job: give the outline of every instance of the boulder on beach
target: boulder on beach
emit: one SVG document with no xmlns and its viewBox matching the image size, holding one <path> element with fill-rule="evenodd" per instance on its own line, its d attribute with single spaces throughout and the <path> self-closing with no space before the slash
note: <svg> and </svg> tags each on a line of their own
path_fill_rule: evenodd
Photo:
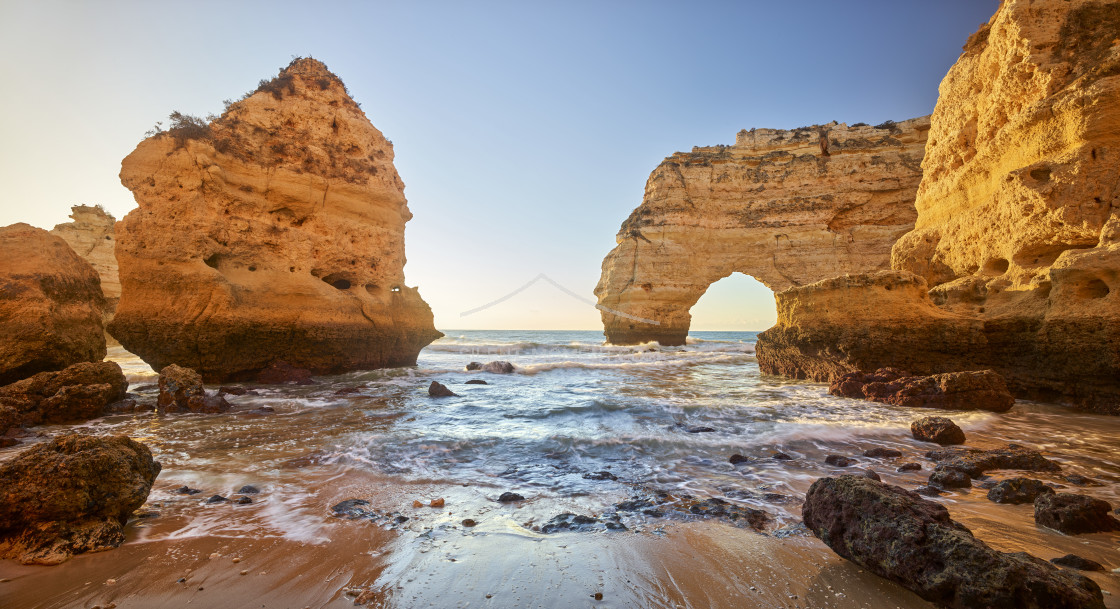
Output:
<svg viewBox="0 0 1120 609">
<path fill-rule="evenodd" d="M 278 359 L 318 375 L 415 364 L 419 350 L 443 334 L 434 329 L 432 312 L 415 288 L 405 286 L 405 224 L 412 218 L 394 162 L 394 148 L 349 95 L 342 81 L 317 60 L 299 57 L 243 99 L 234 102 L 212 121 L 174 114 L 170 128 L 143 140 L 121 163 L 120 179 L 139 205 L 115 225 L 122 296 L 108 330 L 122 345 L 157 370 L 173 363 L 197 370 L 208 383 L 251 379 Z"/>
<path fill-rule="evenodd" d="M 124 399 L 128 384 L 119 365 L 114 362 L 84 362 L 69 366 L 61 371 L 39 373 L 31 377 L 0 388 L 0 436 L 9 428 L 19 425 L 30 425 L 78 422 L 102 416 L 110 404 Z"/>
<path fill-rule="evenodd" d="M 936 449 L 926 453 L 926 457 L 938 463 L 940 467 L 961 471 L 976 479 L 987 471 L 1006 469 L 1032 471 L 1057 472 L 1061 470 L 1060 465 L 1046 458 L 1037 451 L 1014 444 L 1009 444 L 1002 447 L 990 450 L 959 448 Z"/>
<path fill-rule="evenodd" d="M 26 564 L 57 564 L 78 553 L 104 550 L 119 546 L 124 540 L 123 527 L 130 515 L 144 503 L 161 468 L 147 447 L 124 436 L 97 437 L 73 434 L 56 437 L 50 441 L 33 446 L 9 461 L 0 464 L 0 557 L 16 559 Z"/>
<path fill-rule="evenodd" d="M 834 395 L 868 400 L 908 407 L 924 407 L 954 410 L 968 410 L 977 409 L 1001 412 L 1009 410 L 1015 402 L 1001 375 L 989 370 L 944 373 L 925 376 L 912 375 L 907 372 L 892 368 L 882 368 L 870 373 L 852 372 L 842 376 L 830 384 L 829 392 Z"/>
<path fill-rule="evenodd" d="M 1110 515 L 1111 505 L 1103 500 L 1084 495 L 1068 493 L 1048 493 L 1039 495 L 1034 502 L 1036 523 L 1067 534 L 1079 534 L 1114 531 L 1120 530 L 1120 521 Z"/>
<path fill-rule="evenodd" d="M 1005 553 L 994 550 L 978 539 L 964 526 L 952 520 L 943 505 L 923 499 L 916 493 L 862 477 L 846 475 L 837 478 L 825 477 L 814 482 L 807 493 L 803 509 L 804 524 L 823 542 L 839 555 L 876 574 L 908 588 L 927 601 L 958 609 L 985 607 L 1034 609 L 1104 609 L 1103 596 L 1097 583 L 1079 574 L 1060 570 L 1049 563 L 1025 553 Z"/>
<path fill-rule="evenodd" d="M 911 423 L 911 434 L 917 440 L 936 443 L 942 445 L 948 445 L 963 444 L 966 439 L 963 430 L 950 419 L 944 417 L 933 416 L 922 418 Z"/>
<path fill-rule="evenodd" d="M 105 303 L 96 271 L 61 238 L 26 224 L 20 223 L 0 228 L 0 330 L 0 385 L 6 385 L 42 372 L 61 370 L 74 363 L 102 361 L 106 354 L 106 345 L 102 320 L 102 311 Z"/>
<path fill-rule="evenodd" d="M 1038 496 L 1045 494 L 1053 494 L 1054 490 L 1041 481 L 1023 477 L 1017 477 L 1000 481 L 988 491 L 987 498 L 995 503 L 1010 504 L 1019 504 L 1034 503 Z"/>
<path fill-rule="evenodd" d="M 228 411 L 231 407 L 222 394 L 208 395 L 204 389 L 201 376 L 194 370 L 171 364 L 160 371 L 159 380 L 159 393 L 157 401 L 157 408 L 161 414 L 185 412 L 206 413 L 218 413 Z"/>
</svg>

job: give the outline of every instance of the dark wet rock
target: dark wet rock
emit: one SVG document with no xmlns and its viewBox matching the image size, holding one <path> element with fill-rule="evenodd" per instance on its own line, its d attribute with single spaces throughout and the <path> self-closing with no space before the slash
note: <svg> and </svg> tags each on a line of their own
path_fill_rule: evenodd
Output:
<svg viewBox="0 0 1120 609">
<path fill-rule="evenodd" d="M 17 438 L 5 436 L 0 436 L 0 448 L 6 448 L 14 446 L 20 444 L 20 442 Z"/>
<path fill-rule="evenodd" d="M 220 386 L 217 392 L 220 395 L 226 395 L 241 396 L 245 395 L 249 392 L 246 388 L 238 386 Z"/>
<path fill-rule="evenodd" d="M 866 469 L 862 471 L 861 475 L 867 478 L 877 481 L 881 481 L 881 477 L 874 471 L 870 469 Z"/>
<path fill-rule="evenodd" d="M 488 382 L 484 380 L 480 379 L 473 379 L 466 381 L 465 384 L 482 385 L 488 385 Z"/>
<path fill-rule="evenodd" d="M 783 452 L 775 452 L 771 458 L 775 460 L 792 460 L 795 458 Z"/>
<path fill-rule="evenodd" d="M 209 504 L 222 503 L 230 501 L 226 497 L 219 495 L 213 495 L 207 499 L 205 503 Z"/>
<path fill-rule="evenodd" d="M 922 468 L 921 464 L 914 462 L 909 462 L 901 465 L 896 469 L 897 472 L 920 471 Z"/>
<path fill-rule="evenodd" d="M 963 430 L 950 419 L 943 417 L 932 416 L 920 419 L 911 423 L 911 434 L 917 440 L 936 443 L 942 445 L 948 445 L 963 444 L 966 439 Z"/>
<path fill-rule="evenodd" d="M 237 504 L 245 505 L 246 504 L 252 504 L 253 500 L 249 497 L 245 496 L 240 496 L 236 501 Z"/>
<path fill-rule="evenodd" d="M 734 521 L 740 521 L 757 530 L 763 529 L 773 518 L 764 511 L 748 507 L 735 505 L 719 498 L 711 498 L 705 500 L 686 503 L 689 512 L 696 515 L 708 517 L 716 517 Z"/>
<path fill-rule="evenodd" d="M 1020 504 L 1033 503 L 1039 495 L 1055 492 L 1041 481 L 1023 477 L 1017 477 L 1000 481 L 990 488 L 987 494 L 988 499 L 996 503 L 1009 504 Z"/>
<path fill-rule="evenodd" d="M 1088 496 L 1069 493 L 1051 493 L 1039 495 L 1034 502 L 1036 523 L 1067 534 L 1078 534 L 1115 531 L 1120 529 L 1120 522 L 1108 513 L 1112 508 L 1108 502 Z"/>
<path fill-rule="evenodd" d="M 550 519 L 546 524 L 541 527 L 541 533 L 550 534 L 565 531 L 578 531 L 582 532 L 606 529 L 605 523 L 598 518 L 591 516 L 579 515 L 571 513 L 563 513 Z M 610 521 L 620 527 L 624 530 L 625 528 L 616 518 Z"/>
<path fill-rule="evenodd" d="M 361 392 L 363 388 L 359 386 L 354 386 L 352 387 L 347 387 L 339 389 L 333 392 L 333 395 L 339 396 L 350 395 L 356 394 Z"/>
<path fill-rule="evenodd" d="M 830 454 L 826 456 L 825 461 L 826 464 L 837 467 L 847 467 L 857 462 L 855 460 L 841 455 Z"/>
<path fill-rule="evenodd" d="M 953 410 L 970 410 L 979 409 L 997 412 L 1005 412 L 1013 406 L 1014 400 L 1002 376 L 991 370 L 942 373 L 926 376 L 916 376 L 895 368 L 882 368 L 872 373 L 852 372 L 844 375 L 831 383 L 829 391 L 833 395 L 864 399 L 907 407 L 923 407 Z"/>
<path fill-rule="evenodd" d="M 119 365 L 114 362 L 85 362 L 71 365 L 60 371 L 41 372 L 25 379 L 0 387 L 0 436 L 10 428 L 48 423 L 66 423 L 84 421 L 104 415 L 109 405 L 124 399 L 127 394 L 128 383 L 123 374 Z"/>
<path fill-rule="evenodd" d="M 717 431 L 715 428 L 707 426 L 692 426 L 684 428 L 687 433 L 711 433 Z"/>
<path fill-rule="evenodd" d="M 582 477 L 589 480 L 604 481 L 602 480 L 617 481 L 619 477 L 608 471 L 600 471 L 593 473 L 584 473 Z"/>
<path fill-rule="evenodd" d="M 251 415 L 270 415 L 275 413 L 275 409 L 271 407 L 267 406 L 262 406 L 245 412 L 244 414 Z"/>
<path fill-rule="evenodd" d="M 147 447 L 124 436 L 94 437 L 70 433 L 31 447 L 0 466 L 0 558 L 13 558 L 27 564 L 59 564 L 74 554 L 111 549 L 125 541 L 123 527 L 131 514 L 143 505 L 161 468 Z"/>
<path fill-rule="evenodd" d="M 945 494 L 941 489 L 934 486 L 926 486 L 922 486 L 915 489 L 914 488 L 914 492 L 918 494 L 924 496 L 935 497 Z"/>
<path fill-rule="evenodd" d="M 881 447 L 877 447 L 864 451 L 863 456 L 873 458 L 898 458 L 903 455 L 900 451 L 893 449 Z"/>
<path fill-rule="evenodd" d="M 472 361 L 466 365 L 466 371 L 474 371 L 481 370 L 484 365 L 480 362 L 474 362 Z"/>
<path fill-rule="evenodd" d="M 1104 609 L 1103 597 L 1098 584 L 1079 574 L 1058 569 L 1047 562 L 1024 553 L 1004 553 L 993 549 L 974 537 L 966 527 L 952 520 L 945 506 L 921 498 L 916 493 L 856 476 L 817 479 L 807 494 L 803 510 L 803 521 L 814 534 L 839 555 L 879 576 L 901 584 L 928 601 L 953 608 Z"/>
<path fill-rule="evenodd" d="M 1050 562 L 1056 565 L 1084 571 L 1106 571 L 1105 567 L 1101 563 L 1073 554 L 1068 554 L 1064 556 L 1051 559 Z"/>
<path fill-rule="evenodd" d="M 524 501 L 525 497 L 517 493 L 511 492 L 503 492 L 499 497 L 497 501 L 501 503 L 509 503 L 513 502 Z"/>
<path fill-rule="evenodd" d="M 311 370 L 296 367 L 285 361 L 279 360 L 273 362 L 257 374 L 255 379 L 257 383 L 273 385 L 287 384 L 306 385 L 314 384 Z"/>
<path fill-rule="evenodd" d="M 467 518 L 469 519 L 465 519 L 461 522 L 462 526 L 467 527 L 473 527 L 477 525 L 477 521 Z"/>
<path fill-rule="evenodd" d="M 156 410 L 155 404 L 148 402 L 141 402 L 133 398 L 127 398 L 108 405 L 105 409 L 105 414 L 131 414 L 149 412 Z"/>
<path fill-rule="evenodd" d="M 444 385 L 436 381 L 432 381 L 428 389 L 428 393 L 430 397 L 457 397 L 459 396 Z"/>
<path fill-rule="evenodd" d="M 984 479 L 980 480 L 974 481 L 973 485 L 977 487 L 985 490 L 989 490 L 995 487 L 998 483 L 998 481 L 990 479 Z"/>
<path fill-rule="evenodd" d="M 194 489 L 187 486 L 182 486 L 170 492 L 178 494 L 191 495 L 197 494 L 203 492 L 198 489 Z"/>
<path fill-rule="evenodd" d="M 959 470 L 941 465 L 937 465 L 929 478 L 929 485 L 936 486 L 942 488 L 968 488 L 972 486 L 971 477 L 966 473 Z"/>
<path fill-rule="evenodd" d="M 370 505 L 370 501 L 359 499 L 347 499 L 336 504 L 331 508 L 335 515 L 340 516 L 347 516 L 353 518 L 361 517 L 367 515 L 369 512 L 363 508 Z"/>
<path fill-rule="evenodd" d="M 1065 481 L 1076 486 L 1093 486 L 1091 487 L 1104 486 L 1099 481 L 1083 476 L 1075 474 L 1063 476 Z"/>
<path fill-rule="evenodd" d="M 614 508 L 617 512 L 637 512 L 654 506 L 654 503 L 648 499 L 641 498 L 624 501 L 615 505 Z"/>
<path fill-rule="evenodd" d="M 509 361 L 492 361 L 482 366 L 481 369 L 484 372 L 488 372 L 498 374 L 508 374 L 513 372 L 515 368 Z"/>
<path fill-rule="evenodd" d="M 161 369 L 159 377 L 159 395 L 157 401 L 157 409 L 161 414 L 185 412 L 204 413 L 218 413 L 230 410 L 230 405 L 222 395 L 207 395 L 203 387 L 201 375 L 191 369 L 172 364 Z"/>
<path fill-rule="evenodd" d="M 1039 452 L 1014 444 L 1009 444 L 1000 448 L 989 450 L 954 448 L 938 449 L 927 452 L 926 457 L 946 467 L 962 471 L 975 478 L 990 470 L 1008 469 L 1034 471 L 1057 472 L 1061 469 L 1058 464 L 1045 458 Z"/>
<path fill-rule="evenodd" d="M 729 462 L 734 465 L 751 462 L 751 459 L 742 455 L 738 454 L 734 454 L 729 458 Z"/>
<path fill-rule="evenodd" d="M 243 485 L 237 492 L 237 494 L 249 495 L 250 494 L 257 494 L 261 491 L 257 487 L 250 485 Z"/>
</svg>

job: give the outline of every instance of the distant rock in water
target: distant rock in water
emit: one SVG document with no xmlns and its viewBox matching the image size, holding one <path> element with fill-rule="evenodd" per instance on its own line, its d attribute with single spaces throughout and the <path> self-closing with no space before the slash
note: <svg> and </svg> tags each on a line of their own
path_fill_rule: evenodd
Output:
<svg viewBox="0 0 1120 609">
<path fill-rule="evenodd" d="M 830 382 L 849 372 L 895 366 L 923 375 L 956 370 L 992 369 L 1003 376 L 1015 396 L 1070 403 L 1095 412 L 1120 414 L 1120 194 L 1120 82 L 1114 45 L 1120 26 L 1120 12 L 1115 1 L 1036 0 L 1002 3 L 994 16 L 974 33 L 940 84 L 914 204 L 918 214 L 913 230 L 899 235 L 890 253 L 890 270 L 841 276 L 777 293 L 777 324 L 757 337 L 756 354 L 762 372 Z"/>
<path fill-rule="evenodd" d="M 249 379 L 278 359 L 318 374 L 414 364 L 421 348 L 442 335 L 434 329 L 432 313 L 414 288 L 404 286 L 404 228 L 411 216 L 393 160 L 393 146 L 371 123 L 337 77 L 314 59 L 297 59 L 247 97 L 234 103 L 210 123 L 175 113 L 170 129 L 143 140 L 122 162 L 121 179 L 140 205 L 117 224 L 117 248 L 122 296 L 109 332 L 156 370 L 173 363 L 197 370 L 206 382 Z"/>
<path fill-rule="evenodd" d="M 0 286 L 0 366 L 0 386 L 43 372 L 60 370 L 74 363 L 101 361 L 107 354 L 101 314 L 105 304 L 98 276 L 91 265 L 76 254 L 66 241 L 41 229 L 20 223 L 0 228 Z"/>
<path fill-rule="evenodd" d="M 1013 504 L 1019 504 L 1034 503 L 1038 496 L 1044 494 L 1053 494 L 1054 490 L 1039 480 L 1021 477 L 1017 477 L 1000 481 L 987 492 L 988 499 L 996 503 Z"/>
<path fill-rule="evenodd" d="M 436 381 L 432 381 L 428 389 L 428 393 L 430 397 L 458 397 L 458 395 L 442 384 Z"/>
<path fill-rule="evenodd" d="M 966 439 L 964 432 L 952 420 L 945 417 L 925 417 L 911 423 L 911 434 L 917 440 L 936 443 L 942 445 L 948 445 L 963 444 Z"/>
<path fill-rule="evenodd" d="M 124 436 L 93 437 L 74 434 L 56 437 L 50 441 L 33 446 L 9 461 L 0 464 L 0 557 L 16 559 L 26 564 L 58 564 L 79 553 L 106 550 L 120 545 L 125 539 L 123 527 L 130 515 L 144 503 L 161 468 L 147 447 Z"/>
<path fill-rule="evenodd" d="M 473 379 L 466 381 L 465 384 L 476 385 L 487 385 L 488 383 L 487 381 L 480 379 Z"/>
<path fill-rule="evenodd" d="M 64 370 L 56 372 L 43 372 L 21 381 L 0 387 L 0 435 L 4 434 L 7 429 L 18 425 L 30 425 L 80 422 L 104 415 L 108 406 L 124 398 L 129 385 L 119 365 L 114 362 L 84 362 L 69 366 Z"/>
<path fill-rule="evenodd" d="M 63 238 L 79 256 L 90 263 L 99 276 L 102 291 L 105 298 L 104 319 L 106 323 L 111 320 L 121 295 L 121 289 L 115 251 L 115 218 L 100 206 L 74 205 L 71 209 L 70 218 L 74 221 L 56 225 L 49 233 Z"/>
<path fill-rule="evenodd" d="M 1034 609 L 1104 609 L 1103 596 L 1098 584 L 1079 574 L 1060 570 L 1047 562 L 1025 553 L 1004 553 L 993 549 L 974 537 L 967 528 L 951 519 L 946 508 L 903 489 L 857 476 L 818 479 L 808 490 L 803 508 L 804 524 L 822 541 L 839 555 L 879 576 L 901 584 L 925 600 L 956 609 L 987 607 Z"/>
<path fill-rule="evenodd" d="M 990 370 L 948 373 L 925 376 L 918 376 L 893 368 L 882 368 L 872 373 L 852 372 L 842 376 L 830 384 L 829 392 L 833 395 L 864 399 L 907 407 L 924 407 L 954 410 L 971 410 L 975 409 L 1004 412 L 1013 406 L 1014 400 L 1002 377 Z"/>
<path fill-rule="evenodd" d="M 737 271 L 753 277 L 776 292 L 841 274 L 867 272 L 888 267 L 891 248 L 899 235 L 911 229 L 917 216 L 913 200 L 922 176 L 921 165 L 929 124 L 928 116 L 899 122 L 888 121 L 876 126 L 831 123 L 788 130 L 760 128 L 739 131 L 733 145 L 699 147 L 667 157 L 649 175 L 642 203 L 623 221 L 615 237 L 616 246 L 603 260 L 601 277 L 595 289 L 607 340 L 613 344 L 638 344 L 655 340 L 664 346 L 685 344 L 691 321 L 690 309 L 713 283 Z"/>
<path fill-rule="evenodd" d="M 504 361 L 493 361 L 486 364 L 478 362 L 471 362 L 466 365 L 466 370 L 471 371 L 480 371 L 501 374 L 508 374 L 513 372 L 515 368 L 510 362 Z"/>
</svg>

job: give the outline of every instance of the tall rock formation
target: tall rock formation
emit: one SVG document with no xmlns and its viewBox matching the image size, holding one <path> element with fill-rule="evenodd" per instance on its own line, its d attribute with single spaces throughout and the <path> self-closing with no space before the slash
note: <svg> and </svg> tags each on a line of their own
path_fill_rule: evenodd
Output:
<svg viewBox="0 0 1120 609">
<path fill-rule="evenodd" d="M 121 294 L 115 250 L 116 241 L 114 228 L 115 218 L 100 206 L 77 205 L 72 207 L 71 222 L 56 225 L 50 232 L 64 239 L 77 254 L 91 264 L 100 277 L 101 287 L 105 300 L 105 322 L 111 321 Z"/>
<path fill-rule="evenodd" d="M 172 129 L 145 139 L 122 163 L 121 182 L 133 192 L 139 206 L 117 224 L 122 298 L 109 329 L 113 336 L 157 370 L 173 363 L 198 370 L 207 381 L 248 378 L 277 360 L 320 373 L 414 364 L 419 350 L 437 337 L 431 311 L 415 289 L 404 286 L 404 227 L 411 216 L 393 160 L 393 148 L 350 97 L 341 81 L 316 59 L 298 59 L 210 122 L 174 114 Z"/>
<path fill-rule="evenodd" d="M 767 371 L 826 380 L 851 370 L 897 365 L 921 374 L 982 367 L 997 369 L 1018 395 L 1064 400 L 1106 412 L 1120 412 L 1120 172 L 1120 3 L 1116 0 L 1006 0 L 991 20 L 969 39 L 960 58 L 943 80 L 930 131 L 916 203 L 918 216 L 914 230 L 901 238 L 892 251 L 893 276 L 843 278 L 779 294 L 779 323 L 759 338 L 759 364 Z M 899 283 L 914 286 L 905 294 L 884 292 Z"/>
<path fill-rule="evenodd" d="M 5 385 L 42 372 L 60 370 L 74 363 L 101 361 L 107 353 L 102 320 L 104 302 L 97 274 L 90 264 L 77 255 L 63 239 L 38 228 L 20 222 L 0 229 L 0 319 L 0 385 Z"/>
<path fill-rule="evenodd" d="M 916 217 L 913 201 L 921 176 L 920 164 L 930 124 L 927 117 L 876 126 L 831 123 L 792 130 L 754 129 L 738 133 L 735 145 L 698 148 L 666 158 L 650 175 L 642 203 L 621 226 L 614 248 L 603 261 L 601 278 L 596 291 L 608 342 L 627 345 L 656 339 L 663 345 L 683 345 L 691 319 L 689 311 L 711 284 L 735 272 L 747 273 L 777 292 L 844 273 L 866 272 L 888 268 L 890 249 L 897 239 L 912 228 Z"/>
</svg>

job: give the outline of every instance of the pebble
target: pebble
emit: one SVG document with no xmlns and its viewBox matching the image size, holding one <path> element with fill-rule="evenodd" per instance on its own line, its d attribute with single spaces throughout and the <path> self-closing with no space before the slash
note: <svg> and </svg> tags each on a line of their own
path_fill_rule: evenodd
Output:
<svg viewBox="0 0 1120 609">
<path fill-rule="evenodd" d="M 251 504 L 253 503 L 252 499 L 246 496 L 241 496 L 237 501 L 236 503 L 239 504 L 243 505 L 247 504 Z"/>
<path fill-rule="evenodd" d="M 442 498 L 437 498 L 430 501 L 430 507 L 435 508 L 442 508 L 445 504 L 445 500 Z"/>
<path fill-rule="evenodd" d="M 107 585 L 115 585 L 117 582 L 117 580 L 115 579 L 107 579 L 105 583 Z"/>
<path fill-rule="evenodd" d="M 220 554 L 215 552 L 210 554 L 209 557 L 210 560 L 214 560 L 220 558 L 221 556 Z"/>
<path fill-rule="evenodd" d="M 475 520 L 471 519 L 464 519 L 461 524 L 465 527 L 472 527 L 476 526 L 477 522 Z"/>
<path fill-rule="evenodd" d="M 592 595 L 595 600 L 602 600 L 604 595 L 600 592 L 598 592 Z"/>
<path fill-rule="evenodd" d="M 248 574 L 248 570 L 241 570 L 239 574 L 243 576 Z"/>
<path fill-rule="evenodd" d="M 239 563 L 241 560 L 241 558 L 239 557 L 234 557 L 232 560 L 233 563 Z"/>
</svg>

